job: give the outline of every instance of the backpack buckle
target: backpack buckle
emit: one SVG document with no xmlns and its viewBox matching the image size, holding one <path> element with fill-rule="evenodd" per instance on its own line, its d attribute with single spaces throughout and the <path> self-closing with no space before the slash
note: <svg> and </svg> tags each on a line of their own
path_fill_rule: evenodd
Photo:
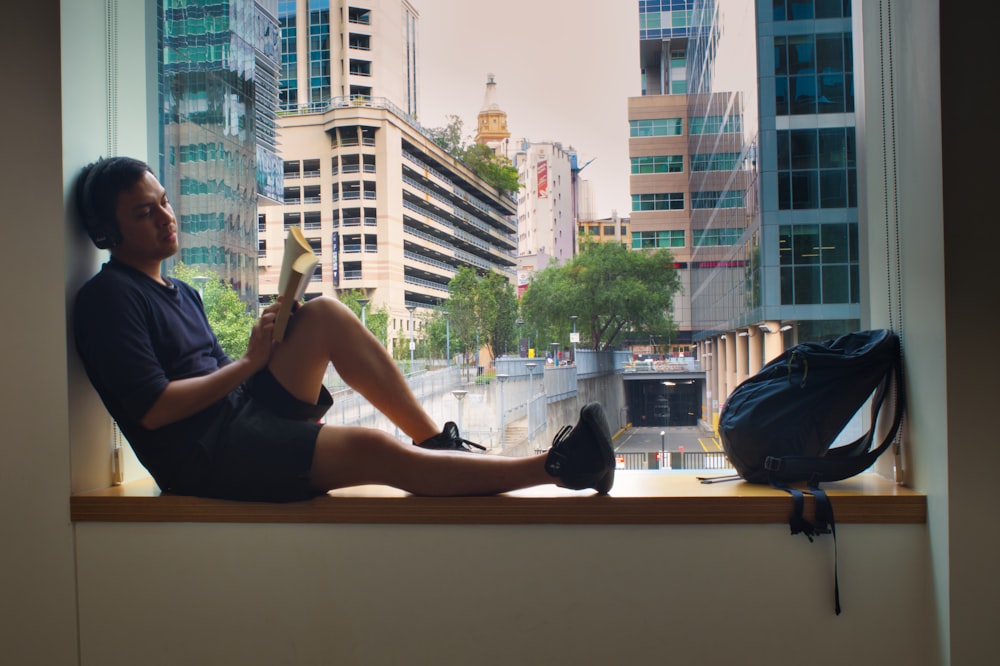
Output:
<svg viewBox="0 0 1000 666">
<path fill-rule="evenodd" d="M 782 464 L 781 459 L 773 456 L 767 456 L 764 462 L 764 469 L 770 472 L 777 472 L 781 470 Z"/>
</svg>

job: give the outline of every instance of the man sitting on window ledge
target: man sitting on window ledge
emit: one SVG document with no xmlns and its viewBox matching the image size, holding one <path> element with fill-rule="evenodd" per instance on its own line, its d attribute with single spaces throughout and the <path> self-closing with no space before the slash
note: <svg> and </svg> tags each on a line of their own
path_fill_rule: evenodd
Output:
<svg viewBox="0 0 1000 666">
<path fill-rule="evenodd" d="M 386 484 L 414 494 L 446 496 L 494 494 L 547 483 L 608 493 L 614 479 L 614 460 L 609 427 L 601 404 L 586 404 L 574 429 L 564 428 L 547 453 L 524 458 L 468 454 L 481 446 L 462 439 L 453 423 L 440 430 L 418 402 L 386 350 L 348 308 L 333 298 L 315 298 L 296 308 L 282 343 L 271 341 L 278 302 L 267 307 L 253 327 L 245 356 L 233 361 L 225 355 L 207 321 L 198 292 L 184 282 L 163 276 L 161 263 L 178 251 L 177 222 L 164 189 L 146 163 L 123 156 L 99 160 L 83 169 L 75 188 L 77 210 L 84 228 L 98 248 L 110 248 L 111 258 L 78 292 L 74 312 L 75 343 L 91 381 L 138 456 L 162 490 L 182 494 L 255 501 L 295 501 L 356 484 Z M 408 445 L 379 430 L 317 423 L 333 401 L 322 380 L 331 361 L 342 378 L 418 444 Z"/>
</svg>

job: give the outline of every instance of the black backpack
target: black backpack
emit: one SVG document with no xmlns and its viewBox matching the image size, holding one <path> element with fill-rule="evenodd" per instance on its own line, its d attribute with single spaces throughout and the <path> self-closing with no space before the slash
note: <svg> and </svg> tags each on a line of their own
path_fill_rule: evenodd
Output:
<svg viewBox="0 0 1000 666">
<path fill-rule="evenodd" d="M 832 505 L 819 483 L 846 479 L 867 470 L 895 441 L 902 423 L 904 403 L 900 341 L 889 329 L 855 332 L 824 342 L 808 342 L 794 345 L 735 388 L 727 400 L 719 417 L 718 432 L 724 450 L 740 477 L 751 483 L 768 483 L 791 494 L 794 502 L 789 521 L 792 534 L 804 533 L 811 540 L 817 534 L 836 533 Z M 852 443 L 831 448 L 838 435 L 871 397 L 871 428 Z M 892 408 L 892 423 L 881 442 L 876 443 L 876 428 L 880 415 Z M 814 495 L 817 510 L 813 522 L 803 516 L 804 494 Z M 839 585 L 835 584 L 835 609 L 840 614 Z M 724 480 L 728 477 L 704 478 L 706 483 Z"/>
</svg>

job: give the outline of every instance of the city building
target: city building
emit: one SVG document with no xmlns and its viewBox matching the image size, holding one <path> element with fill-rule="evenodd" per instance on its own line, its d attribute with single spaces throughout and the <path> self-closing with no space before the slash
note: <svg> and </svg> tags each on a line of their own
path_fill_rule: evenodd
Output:
<svg viewBox="0 0 1000 666">
<path fill-rule="evenodd" d="M 279 198 L 281 190 L 281 165 L 276 153 L 275 112 L 277 93 L 279 35 L 276 0 L 193 0 L 162 3 L 162 40 L 160 44 L 159 127 L 161 150 L 160 177 L 177 214 L 181 249 L 178 261 L 213 272 L 234 287 L 248 305 L 257 303 L 257 244 L 256 213 L 258 202 Z"/>
<path fill-rule="evenodd" d="M 688 82 L 687 53 L 693 21 L 694 0 L 639 0 L 639 57 L 642 95 L 628 99 L 631 213 L 629 246 L 635 250 L 652 250 L 667 249 L 673 254 L 682 289 L 674 298 L 673 317 L 677 330 L 676 345 L 690 346 L 692 337 L 690 261 L 694 239 L 691 230 L 692 201 L 689 182 L 694 165 L 689 154 Z"/>
<path fill-rule="evenodd" d="M 581 240 L 585 239 L 596 242 L 616 242 L 631 248 L 630 218 L 617 216 L 617 212 L 613 212 L 612 216 L 607 218 L 586 220 L 581 218 L 578 222 L 578 235 Z"/>
<path fill-rule="evenodd" d="M 282 27 L 279 139 L 284 168 L 283 204 L 262 205 L 259 212 L 259 262 L 261 301 L 268 301 L 276 294 L 284 238 L 289 226 L 299 226 L 321 259 L 306 297 L 358 289 L 370 302 L 369 308 L 385 308 L 389 314 L 388 345 L 409 336 L 410 320 L 418 330 L 424 317 L 448 298 L 448 283 L 462 265 L 480 272 L 496 271 L 514 282 L 516 206 L 512 197 L 500 192 L 438 146 L 414 119 L 417 101 L 416 44 L 418 15 L 410 3 L 399 0 L 378 0 L 359 6 L 330 7 L 329 1 L 281 2 L 278 17 Z"/>
<path fill-rule="evenodd" d="M 687 52 L 691 201 L 690 287 L 694 336 L 706 375 L 705 400 L 714 415 L 735 386 L 793 342 L 824 339 L 857 329 L 860 324 L 860 252 L 858 217 L 853 54 L 851 3 L 799 0 L 758 5 L 742 2 L 701 2 L 694 2 L 694 24 Z"/>
<path fill-rule="evenodd" d="M 521 138 L 514 146 L 512 160 L 518 171 L 518 179 L 521 187 L 517 195 L 517 244 L 519 285 L 526 285 L 532 273 L 544 269 L 554 261 L 562 265 L 575 255 L 575 229 L 576 223 L 574 179 L 573 169 L 577 159 L 576 153 L 557 142 L 537 142 Z"/>
</svg>

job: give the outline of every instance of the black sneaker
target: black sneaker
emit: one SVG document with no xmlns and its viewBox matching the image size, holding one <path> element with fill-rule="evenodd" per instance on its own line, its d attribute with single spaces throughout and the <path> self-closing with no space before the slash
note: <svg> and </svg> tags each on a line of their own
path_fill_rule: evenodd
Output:
<svg viewBox="0 0 1000 666">
<path fill-rule="evenodd" d="M 565 426 L 556 436 L 548 453 L 545 466 L 547 472 L 560 480 L 559 485 L 573 490 L 592 488 L 605 495 L 614 483 L 615 462 L 610 430 L 604 409 L 600 403 L 592 402 L 582 408 L 579 420 L 575 427 Z"/>
<path fill-rule="evenodd" d="M 466 452 L 485 451 L 485 448 L 479 444 L 465 439 L 460 436 L 458 427 L 452 422 L 447 422 L 444 426 L 442 432 L 416 445 L 423 448 L 438 450 L 465 451 Z"/>
</svg>

